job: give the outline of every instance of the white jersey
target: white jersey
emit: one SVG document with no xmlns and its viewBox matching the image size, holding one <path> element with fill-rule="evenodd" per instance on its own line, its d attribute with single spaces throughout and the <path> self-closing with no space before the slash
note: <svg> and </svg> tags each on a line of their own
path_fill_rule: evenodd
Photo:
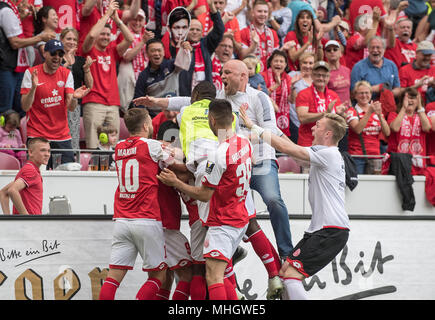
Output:
<svg viewBox="0 0 435 320">
<path fill-rule="evenodd" d="M 309 186 L 308 196 L 312 212 L 312 217 L 310 225 L 307 232 L 311 233 L 326 227 L 334 227 L 350 229 L 348 216 L 345 210 L 345 168 L 344 161 L 337 147 L 315 146 L 305 148 L 309 151 L 310 161 Z"/>
</svg>

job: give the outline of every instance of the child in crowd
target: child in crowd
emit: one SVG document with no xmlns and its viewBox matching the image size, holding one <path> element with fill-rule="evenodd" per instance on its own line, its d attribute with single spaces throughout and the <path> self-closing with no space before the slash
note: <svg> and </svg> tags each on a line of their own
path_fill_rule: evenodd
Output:
<svg viewBox="0 0 435 320">
<path fill-rule="evenodd" d="M 268 94 L 267 86 L 263 77 L 260 73 L 259 61 L 256 57 L 252 55 L 248 55 L 243 61 L 247 67 L 249 71 L 249 82 L 250 86 L 254 88 L 262 91 Z"/>
<path fill-rule="evenodd" d="M 0 148 L 26 148 L 26 145 L 23 143 L 20 131 L 19 130 L 20 121 L 20 117 L 18 113 L 11 110 L 6 112 L 1 116 L 0 121 Z M 27 160 L 27 156 L 26 151 L 4 150 L 0 150 L 0 151 L 11 155 L 15 157 L 20 161 L 20 165 L 23 166 Z"/>
<path fill-rule="evenodd" d="M 114 149 L 118 141 L 118 131 L 115 126 L 108 124 L 103 124 L 97 128 L 98 141 L 98 145 L 97 150 L 106 151 L 108 152 L 99 152 L 98 155 L 109 155 L 109 170 L 115 170 L 114 155 Z M 101 162 L 100 164 L 100 171 L 101 169 Z"/>
</svg>

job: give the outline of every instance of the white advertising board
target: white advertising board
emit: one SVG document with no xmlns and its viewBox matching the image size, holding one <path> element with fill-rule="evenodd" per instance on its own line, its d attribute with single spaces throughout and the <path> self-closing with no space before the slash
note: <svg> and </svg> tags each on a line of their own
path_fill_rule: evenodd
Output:
<svg viewBox="0 0 435 320">
<path fill-rule="evenodd" d="M 88 300 L 97 299 L 102 282 L 106 275 L 109 258 L 113 223 L 108 217 L 102 218 L 87 219 L 82 216 L 63 219 L 30 219 L 2 218 L 0 225 L 0 300 L 68 300 Z M 316 275 L 305 280 L 304 284 L 310 299 L 317 300 L 346 299 L 431 300 L 435 298 L 435 275 L 433 268 L 435 261 L 435 220 L 419 220 L 403 219 L 399 220 L 351 219 L 351 231 L 347 246 L 331 263 Z M 262 264 L 249 243 L 240 244 L 249 251 L 247 257 L 234 267 L 240 289 L 247 299 L 265 300 L 267 285 L 267 274 Z M 141 271 L 141 262 L 138 256 L 134 270 L 129 272 L 117 292 L 116 299 L 123 300 L 133 300 L 140 287 L 146 279 L 146 273 Z M 295 219 L 290 222 L 294 246 L 301 238 L 309 223 L 308 219 Z M 259 223 L 270 240 L 275 244 L 270 223 L 268 219 L 258 219 Z M 189 235 L 188 223 L 183 219 L 182 230 L 185 235 Z"/>
</svg>

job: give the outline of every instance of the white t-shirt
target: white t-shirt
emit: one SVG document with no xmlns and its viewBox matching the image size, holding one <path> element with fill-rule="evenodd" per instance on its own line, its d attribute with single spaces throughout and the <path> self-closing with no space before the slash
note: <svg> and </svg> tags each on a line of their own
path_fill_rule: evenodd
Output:
<svg viewBox="0 0 435 320">
<path fill-rule="evenodd" d="M 308 196 L 312 212 L 312 217 L 310 225 L 307 232 L 311 233 L 326 227 L 333 227 L 346 228 L 350 229 L 348 216 L 345 209 L 345 168 L 344 161 L 337 147 L 315 146 L 305 148 L 309 151 L 310 161 L 309 186 Z"/>
<path fill-rule="evenodd" d="M 0 12 L 0 27 L 4 32 L 7 38 L 15 37 L 21 35 L 23 31 L 20 25 L 20 22 L 17 17 L 14 13 L 11 8 L 3 8 Z"/>
</svg>

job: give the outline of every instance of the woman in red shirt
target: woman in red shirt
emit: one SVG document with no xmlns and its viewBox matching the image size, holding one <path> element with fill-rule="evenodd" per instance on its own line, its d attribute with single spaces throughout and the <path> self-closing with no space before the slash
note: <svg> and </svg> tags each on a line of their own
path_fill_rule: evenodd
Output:
<svg viewBox="0 0 435 320">
<path fill-rule="evenodd" d="M 423 175 L 426 162 L 421 156 L 426 156 L 426 134 L 431 131 L 431 122 L 427 116 L 421 102 L 421 96 L 416 89 L 409 87 L 404 90 L 399 104 L 397 108 L 397 112 L 390 112 L 388 116 L 388 121 L 392 134 L 389 139 L 388 152 L 409 153 L 413 155 L 411 173 L 414 175 Z"/>
<path fill-rule="evenodd" d="M 348 152 L 352 155 L 361 155 L 361 157 L 354 157 L 358 174 L 364 174 L 366 169 L 367 159 L 366 155 L 380 155 L 380 133 L 382 132 L 386 138 L 390 135 L 390 128 L 382 113 L 382 107 L 379 101 L 373 102 L 371 99 L 372 91 L 370 83 L 366 81 L 360 81 L 355 84 L 354 91 L 354 95 L 357 103 L 354 107 L 349 109 L 347 116 L 347 122 L 350 128 L 348 139 Z"/>
</svg>

